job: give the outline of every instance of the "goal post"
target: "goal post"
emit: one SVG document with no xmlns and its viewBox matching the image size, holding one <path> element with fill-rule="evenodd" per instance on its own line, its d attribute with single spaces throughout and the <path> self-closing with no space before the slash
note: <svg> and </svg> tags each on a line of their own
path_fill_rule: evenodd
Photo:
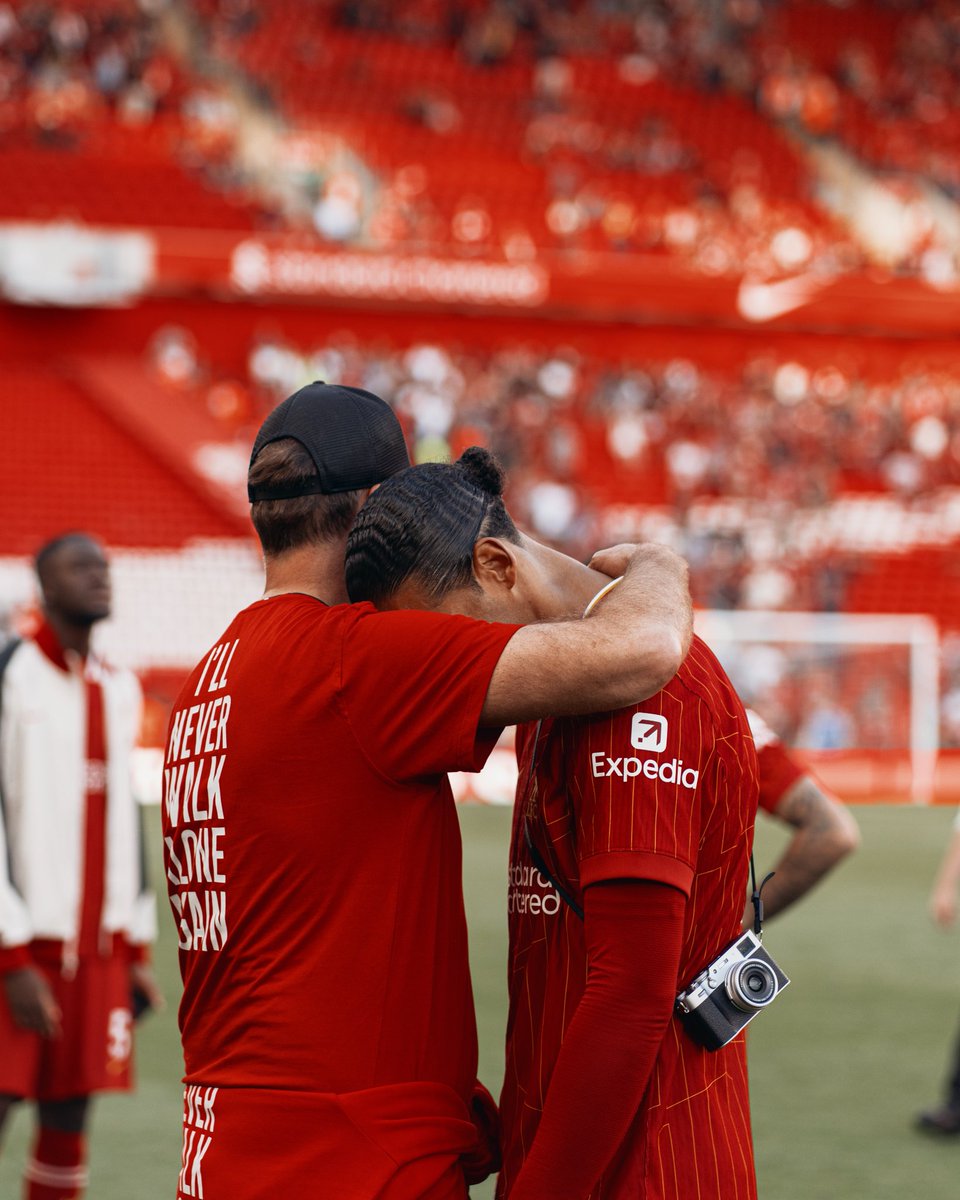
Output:
<svg viewBox="0 0 960 1200">
<path fill-rule="evenodd" d="M 920 614 L 888 615 L 807 612 L 703 610 L 696 614 L 696 630 L 719 657 L 745 702 L 757 710 L 778 734 L 820 769 L 829 783 L 831 775 L 842 783 L 838 792 L 854 792 L 850 799 L 878 798 L 878 790 L 890 793 L 882 798 L 930 805 L 935 799 L 939 732 L 940 637 L 936 621 Z"/>
</svg>

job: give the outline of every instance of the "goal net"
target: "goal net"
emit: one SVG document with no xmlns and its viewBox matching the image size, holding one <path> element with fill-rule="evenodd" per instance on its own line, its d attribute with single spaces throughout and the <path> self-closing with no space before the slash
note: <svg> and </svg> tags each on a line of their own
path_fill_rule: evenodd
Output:
<svg viewBox="0 0 960 1200">
<path fill-rule="evenodd" d="M 940 642 L 936 622 L 924 615 L 873 615 L 837 613 L 730 611 L 713 610 L 697 613 L 696 629 L 720 659 L 745 703 L 756 710 L 797 756 L 809 762 L 832 788 L 845 799 L 930 804 L 949 781 L 938 779 Z"/>
</svg>

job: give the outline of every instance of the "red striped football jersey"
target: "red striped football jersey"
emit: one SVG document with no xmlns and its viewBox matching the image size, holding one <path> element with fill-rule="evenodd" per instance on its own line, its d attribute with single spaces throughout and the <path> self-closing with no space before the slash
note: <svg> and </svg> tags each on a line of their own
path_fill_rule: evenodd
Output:
<svg viewBox="0 0 960 1200">
<path fill-rule="evenodd" d="M 680 671 L 660 693 L 634 707 L 592 717 L 559 720 L 523 730 L 518 740 L 520 775 L 509 866 L 509 1013 L 505 1080 L 501 1103 L 504 1132 L 504 1163 L 497 1196 L 507 1197 L 534 1139 L 563 1037 L 585 988 L 586 964 L 582 923 L 535 866 L 527 841 L 527 830 L 551 875 L 579 903 L 588 884 L 622 878 L 653 880 L 676 887 L 688 896 L 683 947 L 676 986 L 679 993 L 741 930 L 758 793 L 757 755 L 742 704 L 712 652 L 697 638 Z M 629 1132 L 589 1198 L 597 1200 L 754 1200 L 756 1194 L 743 1033 L 718 1052 L 707 1052 L 689 1038 L 674 1015 L 664 1036 L 644 1098 Z"/>
</svg>

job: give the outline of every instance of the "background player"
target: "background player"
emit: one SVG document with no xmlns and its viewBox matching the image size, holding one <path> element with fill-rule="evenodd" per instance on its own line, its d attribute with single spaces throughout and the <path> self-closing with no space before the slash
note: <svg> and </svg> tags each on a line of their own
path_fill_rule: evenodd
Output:
<svg viewBox="0 0 960 1200">
<path fill-rule="evenodd" d="M 757 748 L 759 764 L 759 806 L 762 811 L 793 828 L 794 832 L 763 891 L 764 914 L 767 919 L 782 912 L 807 893 L 860 844 L 859 830 L 855 819 L 846 806 L 824 786 L 820 780 L 791 754 L 773 731 L 754 710 L 747 708 L 747 715 Z M 748 901 L 744 919 L 746 925 L 753 921 L 753 907 Z"/>
<path fill-rule="evenodd" d="M 131 790 L 131 754 L 139 729 L 140 693 L 133 675 L 112 670 L 90 650 L 92 627 L 111 613 L 110 569 L 102 545 L 85 533 L 68 533 L 44 545 L 35 559 L 45 618 L 33 638 L 7 646 L 0 712 L 0 860 L 6 867 L 0 875 L 0 966 L 4 984 L 0 1007 L 0 1125 L 17 1099 L 37 1100 L 39 1127 L 24 1179 L 28 1200 L 77 1200 L 86 1185 L 86 1132 L 90 1095 L 96 1091 L 129 1088 L 132 1041 L 131 991 L 151 1006 L 162 1002 L 147 961 L 147 943 L 154 937 L 154 901 L 145 884 L 139 808 Z"/>
<path fill-rule="evenodd" d="M 521 1200 L 582 1200 L 586 1197 L 755 1197 L 744 1036 L 712 1054 L 694 1043 L 672 1015 L 676 994 L 738 935 L 758 794 L 756 753 L 743 708 L 714 656 L 697 638 L 677 676 L 653 698 L 615 713 L 530 726 L 521 736 L 521 774 L 510 855 L 510 1010 L 503 1098 L 504 1162 L 497 1194 Z M 380 607 L 418 606 L 493 620 L 548 621 L 586 608 L 606 577 L 517 533 L 501 501 L 503 475 L 487 452 L 473 449 L 455 466 L 423 466 L 388 481 L 361 513 L 348 547 L 347 576 L 351 597 L 373 599 Z M 413 519 L 421 526 L 420 544 L 413 548 L 397 535 Z M 593 561 L 611 573 L 620 573 L 621 560 L 611 551 Z M 394 547 L 392 560 L 381 564 L 368 553 L 368 545 Z M 571 903 L 563 903 L 541 873 L 542 862 Z"/>
<path fill-rule="evenodd" d="M 937 873 L 931 893 L 929 907 L 932 918 L 943 929 L 950 929 L 956 923 L 958 888 L 960 884 L 960 815 L 955 820 L 952 835 Z M 942 1102 L 939 1106 L 921 1112 L 917 1118 L 917 1126 L 925 1132 L 946 1137 L 960 1137 L 960 1034 L 959 1034 L 950 1064 Z"/>
<path fill-rule="evenodd" d="M 397 418 L 382 400 L 361 390 L 313 384 L 287 399 L 265 422 L 253 447 L 248 489 L 266 563 L 265 597 L 240 613 L 187 680 L 173 711 L 167 743 L 163 811 L 165 860 L 185 986 L 180 1018 L 186 1064 L 183 1159 L 179 1195 L 240 1200 L 319 1194 L 361 1200 L 453 1200 L 486 1171 L 469 1107 L 475 1097 L 477 1052 L 461 885 L 459 825 L 445 770 L 478 768 L 504 723 L 549 713 L 600 709 L 656 690 L 674 673 L 686 650 L 691 614 L 684 564 L 669 552 L 647 547 L 632 554 L 618 600 L 594 623 L 575 621 L 528 629 L 426 613 L 379 613 L 369 605 L 347 605 L 343 563 L 347 532 L 371 488 L 407 464 Z M 417 513 L 401 537 L 417 545 Z M 371 569 L 392 547 L 371 545 Z"/>
</svg>

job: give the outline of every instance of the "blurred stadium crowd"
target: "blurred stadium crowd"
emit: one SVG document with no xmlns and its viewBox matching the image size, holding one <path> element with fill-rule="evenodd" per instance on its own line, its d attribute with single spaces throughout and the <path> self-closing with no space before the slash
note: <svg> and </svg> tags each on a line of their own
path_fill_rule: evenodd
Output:
<svg viewBox="0 0 960 1200">
<path fill-rule="evenodd" d="M 294 0 L 205 0 L 189 6 L 169 0 L 102 0 L 81 6 L 41 0 L 0 3 L 0 136 L 8 152 L 7 177 L 32 176 L 31 155 L 52 147 L 117 165 L 112 219 L 129 224 L 143 217 L 125 197 L 124 158 L 167 164 L 156 180 L 169 224 L 197 224 L 196 208 L 175 195 L 181 166 L 218 187 L 220 225 L 295 230 L 329 243 L 369 247 L 437 248 L 523 260 L 545 251 L 644 251 L 677 255 L 707 275 L 809 271 L 826 277 L 876 264 L 945 285 L 957 278 L 960 51 L 957 13 L 949 0 L 919 6 L 903 0 L 835 4 L 822 0 L 659 0 L 655 2 L 508 0 L 298 3 Z M 40 188 L 13 190 L 36 215 L 107 219 L 109 205 Z M 880 180 L 884 195 L 851 205 Z"/>
<path fill-rule="evenodd" d="M 0 221 L 66 220 L 108 227 L 288 235 L 300 245 L 522 263 L 670 256 L 697 278 L 909 278 L 948 292 L 960 276 L 960 14 L 951 0 L 402 0 L 196 0 L 0 0 Z M 540 536 L 582 556 L 598 544 L 641 535 L 667 539 L 691 560 L 696 600 L 702 607 L 930 613 L 953 629 L 959 583 L 948 562 L 960 531 L 960 370 L 948 355 L 836 336 L 825 346 L 772 334 L 726 355 L 709 352 L 683 329 L 629 347 L 578 338 L 571 318 L 555 336 L 454 336 L 450 322 L 436 338 L 398 334 L 386 316 L 381 334 L 335 331 L 292 335 L 278 317 L 236 334 L 231 355 L 195 321 L 177 322 L 172 303 L 124 366 L 18 369 L 7 377 L 70 428 L 75 405 L 113 371 L 115 392 L 153 383 L 174 427 L 185 398 L 204 427 L 208 453 L 192 467 L 214 484 L 238 488 L 252 431 L 277 399 L 314 377 L 393 395 L 418 459 L 446 457 L 477 441 L 492 447 L 510 469 L 511 509 Z M 198 509 L 170 519 L 176 545 L 191 524 L 203 538 L 237 534 L 236 520 Z M 960 745 L 960 665 L 947 653 L 943 738 Z M 115 525 L 129 545 L 159 546 L 161 536 L 130 513 Z M 869 717 L 857 718 L 866 745 L 874 738 Z M 781 724 L 797 732 L 801 718 L 786 711 Z"/>
<path fill-rule="evenodd" d="M 492 447 L 511 471 L 512 508 L 538 535 L 578 555 L 645 522 L 650 533 L 674 542 L 693 563 L 697 601 L 705 607 L 843 610 L 848 600 L 846 584 L 857 554 L 930 542 L 929 522 L 914 519 L 942 509 L 946 538 L 960 482 L 960 374 L 948 367 L 918 367 L 885 378 L 840 352 L 838 363 L 812 364 L 770 353 L 721 369 L 679 356 L 630 362 L 584 354 L 569 346 L 547 351 L 521 345 L 482 349 L 433 344 L 392 347 L 343 334 L 306 349 L 267 335 L 250 344 L 246 379 L 224 379 L 187 330 L 167 327 L 153 341 L 153 367 L 170 386 L 190 388 L 242 448 L 262 414 L 306 380 L 320 378 L 394 396 L 418 461 L 451 457 L 474 442 Z"/>
</svg>

